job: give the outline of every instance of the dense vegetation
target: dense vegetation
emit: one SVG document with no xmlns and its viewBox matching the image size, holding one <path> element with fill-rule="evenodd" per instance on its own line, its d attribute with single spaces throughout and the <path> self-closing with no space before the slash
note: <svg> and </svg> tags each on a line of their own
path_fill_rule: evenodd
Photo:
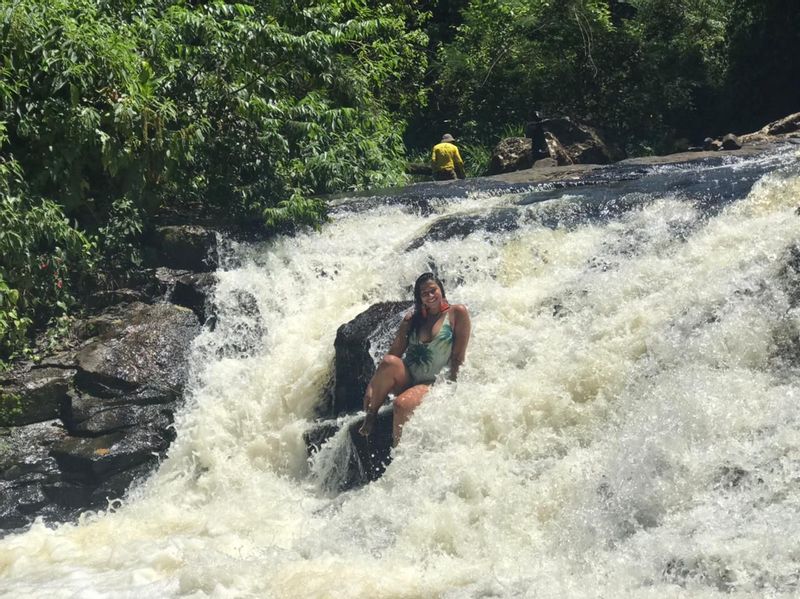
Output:
<svg viewBox="0 0 800 599">
<path fill-rule="evenodd" d="M 92 287 L 114 284 L 114 273 L 139 265 L 139 241 L 157 215 L 169 211 L 221 217 L 274 230 L 321 223 L 325 215 L 318 194 L 402 182 L 405 156 L 425 152 L 445 129 L 460 136 L 474 168 L 504 132 L 519 131 L 535 111 L 569 115 L 596 125 L 625 153 L 669 152 L 681 140 L 753 129 L 800 107 L 800 67 L 794 57 L 800 36 L 800 9 L 794 0 L 423 0 L 414 2 L 359 0 L 255 0 L 237 3 L 209 0 L 0 0 L 0 362 L 25 349 L 35 329 L 58 330 L 75 299 Z"/>
</svg>

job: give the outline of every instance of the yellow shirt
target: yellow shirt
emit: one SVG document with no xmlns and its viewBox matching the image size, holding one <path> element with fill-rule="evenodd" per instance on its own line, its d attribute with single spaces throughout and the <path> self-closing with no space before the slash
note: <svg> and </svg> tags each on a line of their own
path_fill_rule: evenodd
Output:
<svg viewBox="0 0 800 599">
<path fill-rule="evenodd" d="M 432 152 L 433 171 L 452 171 L 459 172 L 463 167 L 463 161 L 460 155 L 458 148 L 454 145 L 448 142 L 443 142 L 434 146 Z"/>
</svg>

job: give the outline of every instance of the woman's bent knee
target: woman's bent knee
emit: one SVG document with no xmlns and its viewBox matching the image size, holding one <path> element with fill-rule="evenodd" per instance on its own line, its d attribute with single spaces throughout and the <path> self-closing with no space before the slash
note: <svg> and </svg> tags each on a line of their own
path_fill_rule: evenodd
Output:
<svg viewBox="0 0 800 599">
<path fill-rule="evenodd" d="M 381 361 L 379 367 L 397 368 L 404 365 L 402 359 L 396 356 L 392 355 L 385 355 Z"/>
</svg>

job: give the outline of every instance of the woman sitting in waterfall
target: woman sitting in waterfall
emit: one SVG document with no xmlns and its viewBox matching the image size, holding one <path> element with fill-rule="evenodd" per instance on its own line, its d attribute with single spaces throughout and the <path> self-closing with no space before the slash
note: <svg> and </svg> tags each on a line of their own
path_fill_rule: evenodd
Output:
<svg viewBox="0 0 800 599">
<path fill-rule="evenodd" d="M 455 381 L 460 367 L 464 360 L 471 329 L 470 317 L 466 307 L 461 304 L 448 304 L 442 282 L 432 273 L 424 273 L 415 281 L 414 292 L 415 310 L 405 317 L 387 354 L 382 360 L 367 387 L 363 401 L 366 418 L 359 432 L 366 437 L 371 433 L 375 424 L 378 410 L 390 393 L 395 394 L 393 420 L 393 446 L 398 443 L 405 423 L 413 411 L 420 403 L 441 370 L 449 364 L 449 379 Z"/>
</svg>

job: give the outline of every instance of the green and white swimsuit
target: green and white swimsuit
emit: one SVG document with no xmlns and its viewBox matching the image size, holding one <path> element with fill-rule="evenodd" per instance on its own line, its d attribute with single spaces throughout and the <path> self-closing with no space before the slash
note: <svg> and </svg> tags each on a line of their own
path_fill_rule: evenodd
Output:
<svg viewBox="0 0 800 599">
<path fill-rule="evenodd" d="M 412 331 L 409 336 L 407 349 L 403 360 L 414 384 L 428 384 L 433 383 L 438 373 L 449 363 L 453 345 L 453 334 L 448 312 L 438 334 L 427 343 L 420 342 L 416 331 Z"/>
</svg>

